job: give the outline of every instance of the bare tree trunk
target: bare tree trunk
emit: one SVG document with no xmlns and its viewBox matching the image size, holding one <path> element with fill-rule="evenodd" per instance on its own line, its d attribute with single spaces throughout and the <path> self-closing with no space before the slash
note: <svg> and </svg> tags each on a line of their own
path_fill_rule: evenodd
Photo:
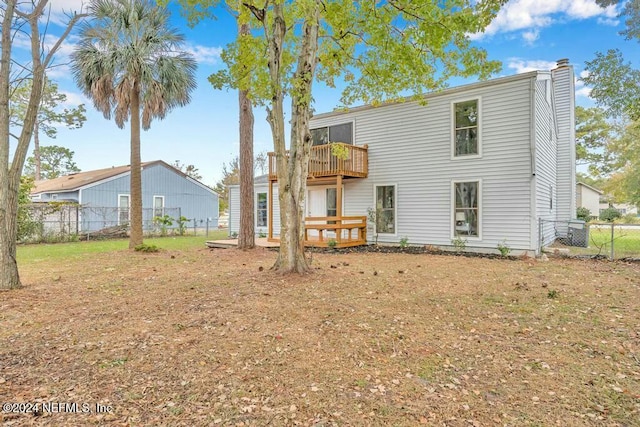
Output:
<svg viewBox="0 0 640 427">
<path fill-rule="evenodd" d="M 306 182 L 308 173 L 308 165 L 311 142 L 311 137 L 309 129 L 311 90 L 317 61 L 319 18 L 319 4 L 316 2 L 312 16 L 306 17 L 303 27 L 302 41 L 296 70 L 294 76 L 294 83 L 296 90 L 292 96 L 291 145 L 288 162 L 286 162 L 286 157 L 277 151 L 278 167 L 279 196 L 281 213 L 281 240 L 279 255 L 274 267 L 279 271 L 303 273 L 311 271 L 304 252 L 304 225 Z"/>
<path fill-rule="evenodd" d="M 17 216 L 20 178 L 29 147 L 42 97 L 45 76 L 44 70 L 50 65 L 54 55 L 75 24 L 86 14 L 74 14 L 63 33 L 49 50 L 43 61 L 41 57 L 42 49 L 38 23 L 48 2 L 44 0 L 33 2 L 33 9 L 29 14 L 16 9 L 17 0 L 4 0 L 5 5 L 2 26 L 1 56 L 0 63 L 0 289 L 10 289 L 20 287 L 20 283 L 16 258 Z M 10 142 L 9 137 L 9 86 L 13 31 L 19 30 L 11 26 L 15 15 L 28 24 L 30 30 L 32 78 L 32 87 L 21 131 L 11 163 L 9 163 Z M 24 26 L 21 26 L 20 31 L 24 31 Z"/>
<path fill-rule="evenodd" d="M 141 171 L 141 149 L 140 134 L 141 130 L 140 121 L 140 92 L 139 83 L 135 81 L 131 90 L 131 128 L 130 179 L 130 200 L 131 204 L 130 209 L 130 233 L 129 248 L 132 249 L 143 243 L 142 210 L 142 194 Z"/>
<path fill-rule="evenodd" d="M 11 192 L 9 162 L 10 139 L 9 98 L 9 88 L 11 53 L 11 25 L 16 5 L 16 0 L 7 0 L 4 12 L 4 18 L 2 24 L 2 51 L 0 61 L 0 182 L 0 289 L 11 289 L 21 287 L 15 255 L 15 233 L 11 233 L 12 225 L 10 203 L 10 196 Z"/>
<path fill-rule="evenodd" d="M 34 133 L 33 137 L 34 141 L 34 177 L 35 181 L 41 180 L 41 158 L 40 154 L 39 133 L 39 123 L 37 117 L 34 126 Z"/>
<path fill-rule="evenodd" d="M 240 182 L 240 205 L 241 205 L 238 242 L 238 248 L 243 250 L 255 248 L 254 204 L 253 159 L 253 133 L 254 119 L 251 101 L 249 98 L 249 91 L 245 89 L 239 89 L 239 139 L 240 153 L 239 158 L 240 168 L 239 172 Z M 245 36 L 250 34 L 250 28 L 247 22 L 239 25 L 239 37 Z"/>
</svg>

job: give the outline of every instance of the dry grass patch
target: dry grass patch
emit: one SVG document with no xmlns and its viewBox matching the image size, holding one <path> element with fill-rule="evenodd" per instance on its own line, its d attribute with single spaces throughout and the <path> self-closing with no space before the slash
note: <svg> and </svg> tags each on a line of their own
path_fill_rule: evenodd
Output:
<svg viewBox="0 0 640 427">
<path fill-rule="evenodd" d="M 112 406 L 112 413 L 66 414 L 45 412 L 37 415 L 1 414 L 5 425 L 293 425 L 538 425 L 640 425 L 640 265 L 559 259 L 542 263 L 531 260 L 478 259 L 453 256 L 390 254 L 313 254 L 314 275 L 282 277 L 269 270 L 277 254 L 264 250 L 248 251 L 195 249 L 147 254 L 118 251 L 107 254 L 91 254 L 65 263 L 43 262 L 21 266 L 25 289 L 0 294 L 0 401 L 98 403 Z"/>
</svg>

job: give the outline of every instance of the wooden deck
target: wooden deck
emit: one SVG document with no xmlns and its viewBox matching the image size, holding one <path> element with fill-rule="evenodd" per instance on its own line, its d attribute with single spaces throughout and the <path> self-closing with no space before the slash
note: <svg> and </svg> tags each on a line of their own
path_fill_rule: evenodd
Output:
<svg viewBox="0 0 640 427">
<path fill-rule="evenodd" d="M 366 178 L 368 174 L 368 150 L 367 146 L 357 146 L 349 144 L 339 143 L 335 144 L 345 147 L 347 155 L 345 159 L 339 158 L 332 154 L 331 148 L 331 144 L 315 146 L 311 148 L 308 171 L 308 178 L 320 178 L 341 176 L 345 177 Z M 276 156 L 274 152 L 268 153 L 269 163 L 269 180 L 273 181 L 277 181 L 277 171 Z"/>
<path fill-rule="evenodd" d="M 367 245 L 366 230 L 366 216 L 347 216 L 339 217 L 335 216 L 333 217 L 305 217 L 305 246 L 312 247 L 332 247 L 339 248 Z M 276 243 L 280 240 L 276 237 L 267 240 Z"/>
</svg>

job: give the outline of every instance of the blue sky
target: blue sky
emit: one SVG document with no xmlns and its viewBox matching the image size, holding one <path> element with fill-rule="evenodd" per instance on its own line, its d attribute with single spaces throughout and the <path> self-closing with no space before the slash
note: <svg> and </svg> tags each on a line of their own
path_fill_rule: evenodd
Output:
<svg viewBox="0 0 640 427">
<path fill-rule="evenodd" d="M 474 37 L 474 43 L 487 50 L 490 58 L 502 61 L 503 67 L 498 76 L 510 75 L 537 69 L 547 70 L 553 68 L 557 59 L 568 57 L 578 76 L 584 71 L 585 62 L 594 58 L 595 52 L 615 48 L 622 50 L 627 61 L 631 61 L 636 68 L 640 68 L 640 50 L 637 42 L 624 40 L 619 34 L 625 24 L 617 18 L 618 10 L 614 7 L 601 9 L 591 0 L 510 0 L 484 34 Z M 142 161 L 161 159 L 170 163 L 177 159 L 186 164 L 193 164 L 199 169 L 205 184 L 212 185 L 222 177 L 222 165 L 238 155 L 238 128 L 237 95 L 235 91 L 215 91 L 208 82 L 207 77 L 224 66 L 219 57 L 222 48 L 236 37 L 235 22 L 224 11 L 219 14 L 218 20 L 203 22 L 191 30 L 175 8 L 171 5 L 173 25 L 184 33 L 188 42 L 187 48 L 196 56 L 199 65 L 197 75 L 198 86 L 188 106 L 174 110 L 162 121 L 154 121 L 150 130 L 142 133 Z M 83 170 L 97 169 L 129 163 L 129 129 L 120 130 L 113 121 L 107 121 L 77 89 L 67 66 L 62 65 L 50 72 L 50 78 L 58 82 L 60 88 L 68 97 L 69 104 L 86 103 L 87 119 L 82 129 L 72 130 L 60 128 L 57 139 L 41 138 L 41 145 L 63 145 L 74 151 L 76 164 Z M 255 109 L 255 152 L 272 150 L 271 135 L 263 109 Z M 339 105 L 340 88 L 332 89 L 316 86 L 314 93 L 316 113 L 330 111 Z M 61 11 L 79 9 L 82 0 L 50 0 L 54 19 L 62 20 Z M 588 89 L 578 82 L 576 86 L 576 100 L 579 105 L 593 105 Z M 74 47 L 75 35 L 70 36 L 57 58 L 57 63 L 64 64 Z M 453 86 L 474 80 L 453 79 L 449 85 Z M 50 33 L 54 34 L 60 29 L 52 26 Z"/>
</svg>

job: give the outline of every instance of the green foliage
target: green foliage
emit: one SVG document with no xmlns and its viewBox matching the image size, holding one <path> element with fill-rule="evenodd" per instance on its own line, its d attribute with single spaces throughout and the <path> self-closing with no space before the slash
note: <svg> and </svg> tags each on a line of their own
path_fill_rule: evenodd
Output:
<svg viewBox="0 0 640 427">
<path fill-rule="evenodd" d="M 618 218 L 622 217 L 621 216 L 620 212 L 616 209 L 612 207 L 605 209 L 600 213 L 599 219 L 604 221 L 611 222 L 612 222 Z"/>
<path fill-rule="evenodd" d="M 65 175 L 78 172 L 80 171 L 73 159 L 75 153 L 67 148 L 56 145 L 40 147 L 41 179 L 53 179 Z M 34 176 L 35 170 L 35 159 L 34 156 L 27 158 L 24 171 L 26 175 Z"/>
<path fill-rule="evenodd" d="M 258 234 L 258 237 L 261 238 L 265 238 L 267 237 L 266 233 L 265 233 L 262 231 L 261 230 Z"/>
<path fill-rule="evenodd" d="M 158 216 L 154 217 L 153 220 L 154 225 L 159 226 L 161 230 L 161 234 L 162 236 L 166 236 L 168 227 L 172 226 L 173 224 L 173 218 L 166 214 L 162 217 Z"/>
<path fill-rule="evenodd" d="M 547 297 L 550 299 L 556 299 L 560 296 L 559 295 L 558 291 L 554 290 L 549 290 L 547 294 Z"/>
<path fill-rule="evenodd" d="M 591 212 L 588 208 L 582 207 L 578 207 L 576 210 L 576 218 L 579 219 L 583 220 L 588 222 L 591 218 Z"/>
<path fill-rule="evenodd" d="M 203 176 L 199 174 L 199 169 L 192 164 L 186 165 L 179 161 L 180 160 L 176 160 L 170 165 L 184 173 L 188 176 L 196 180 L 201 181 Z"/>
<path fill-rule="evenodd" d="M 456 236 L 451 242 L 457 252 L 461 252 L 465 250 L 466 248 L 467 241 L 466 239 L 462 239 L 460 236 Z"/>
<path fill-rule="evenodd" d="M 334 249 L 337 245 L 337 241 L 334 239 L 332 238 L 328 240 L 327 245 L 330 248 Z"/>
<path fill-rule="evenodd" d="M 631 63 L 625 61 L 619 49 L 609 49 L 606 54 L 598 52 L 592 61 L 587 61 L 585 69 L 588 73 L 582 80 L 587 85 L 592 87 L 591 97 L 595 99 L 598 105 L 607 107 L 607 112 L 613 116 L 625 116 L 633 120 L 640 120 L 640 70 L 633 68 Z M 627 1 L 618 18 L 624 18 L 626 29 L 620 33 L 627 40 L 634 40 L 640 42 L 640 1 Z M 599 0 L 599 4 L 603 7 L 610 2 L 606 0 Z"/>
<path fill-rule="evenodd" d="M 152 253 L 159 252 L 160 249 L 156 246 L 156 245 L 143 243 L 136 246 L 135 246 L 134 250 L 137 252 Z"/>
<path fill-rule="evenodd" d="M 66 104 L 67 98 L 66 94 L 58 92 L 58 85 L 54 82 L 45 78 L 43 91 L 39 109 L 37 115 L 37 130 L 43 132 L 50 138 L 55 139 L 57 135 L 57 129 L 60 125 L 64 125 L 70 129 L 80 129 L 86 120 L 84 103 L 75 108 L 62 108 L 61 106 Z M 28 79 L 23 81 L 18 86 L 14 88 L 11 94 L 10 115 L 11 125 L 20 127 L 24 122 L 27 109 L 32 88 L 32 80 Z"/>
<path fill-rule="evenodd" d="M 381 216 L 382 210 L 381 208 L 377 208 L 375 209 L 371 207 L 367 208 L 367 219 L 370 224 L 374 227 L 375 233 L 375 243 L 377 246 L 378 242 L 378 231 L 377 223 L 378 225 L 378 220 Z"/>
<path fill-rule="evenodd" d="M 186 223 L 190 221 L 189 219 L 183 216 L 181 216 L 176 220 L 178 227 L 178 233 L 181 237 L 185 234 L 187 226 Z"/>
<path fill-rule="evenodd" d="M 508 256 L 511 251 L 511 249 L 506 242 L 506 240 L 501 241 L 503 242 L 498 243 L 497 248 L 501 255 L 501 256 L 505 257 Z"/>
<path fill-rule="evenodd" d="M 402 237 L 399 242 L 399 246 L 404 249 L 405 248 L 408 246 L 408 241 L 409 241 L 408 237 L 404 236 L 406 237 Z"/>
<path fill-rule="evenodd" d="M 184 36 L 170 27 L 168 10 L 146 0 L 126 0 L 115 2 L 95 0 L 89 3 L 88 10 L 92 18 L 81 28 L 78 46 L 72 56 L 72 68 L 76 82 L 85 95 L 94 101 L 94 106 L 109 120 L 113 115 L 117 125 L 122 129 L 131 114 L 139 114 L 139 111 L 131 111 L 132 89 L 137 90 L 140 97 L 141 121 L 143 129 L 149 129 L 153 118 L 163 119 L 172 108 L 189 104 L 190 94 L 196 87 L 195 73 L 197 65 L 193 56 L 185 51 Z"/>
<path fill-rule="evenodd" d="M 348 147 L 344 144 L 342 143 L 332 142 L 328 144 L 330 144 L 331 154 L 337 158 L 342 160 L 346 160 L 348 157 L 349 151 Z"/>
<path fill-rule="evenodd" d="M 576 128 L 576 160 L 577 164 L 584 164 L 589 166 L 590 174 L 598 176 L 603 166 L 606 166 L 609 160 L 609 155 L 605 149 L 610 141 L 614 136 L 614 127 L 607 119 L 605 110 L 596 107 L 588 108 L 577 106 L 575 110 Z"/>
<path fill-rule="evenodd" d="M 42 223 L 33 219 L 31 211 L 28 206 L 31 204 L 30 193 L 34 184 L 33 178 L 25 176 L 22 176 L 20 180 L 20 185 L 18 195 L 18 205 L 17 228 L 17 240 L 22 241 L 36 233 L 42 228 Z"/>
</svg>

